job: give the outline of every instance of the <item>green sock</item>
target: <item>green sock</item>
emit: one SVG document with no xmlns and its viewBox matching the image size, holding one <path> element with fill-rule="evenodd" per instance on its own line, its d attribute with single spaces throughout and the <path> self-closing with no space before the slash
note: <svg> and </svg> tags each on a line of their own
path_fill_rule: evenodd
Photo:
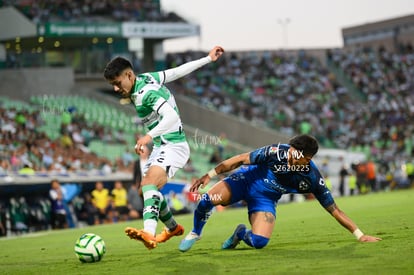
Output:
<svg viewBox="0 0 414 275">
<path fill-rule="evenodd" d="M 166 226 L 169 230 L 173 230 L 176 228 L 177 224 L 170 209 L 166 200 L 164 196 L 162 196 L 161 200 L 160 213 L 159 217 L 160 219 Z"/>
<path fill-rule="evenodd" d="M 160 207 L 161 201 L 162 196 L 158 189 L 156 185 L 145 185 L 142 187 L 144 202 L 143 218 L 144 224 L 144 230 L 155 235 L 160 211 Z"/>
</svg>

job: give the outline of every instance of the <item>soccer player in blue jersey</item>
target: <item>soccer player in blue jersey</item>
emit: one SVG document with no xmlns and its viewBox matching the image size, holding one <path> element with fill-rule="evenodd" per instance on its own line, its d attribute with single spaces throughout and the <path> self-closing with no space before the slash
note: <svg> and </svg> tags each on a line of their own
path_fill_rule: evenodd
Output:
<svg viewBox="0 0 414 275">
<path fill-rule="evenodd" d="M 148 130 L 146 134 L 138 139 L 135 146 L 136 153 L 140 154 L 148 143 L 155 144 L 144 169 L 144 174 L 141 183 L 144 201 L 143 218 L 144 228 L 140 230 L 130 227 L 125 228 L 126 234 L 131 238 L 142 242 L 149 249 L 155 248 L 158 242 L 165 242 L 173 236 L 183 235 L 184 228 L 176 222 L 164 197 L 159 191 L 166 183 L 168 178 L 174 176 L 177 170 L 183 167 L 189 159 L 190 151 L 182 125 L 178 109 L 173 95 L 164 84 L 178 79 L 211 62 L 215 62 L 224 52 L 223 47 L 217 46 L 211 50 L 207 56 L 164 71 L 145 73 L 136 75 L 129 61 L 121 57 L 116 57 L 108 63 L 104 71 L 104 78 L 113 86 L 114 91 L 133 103 L 137 113 Z M 158 220 L 162 221 L 166 227 L 161 234 L 156 235 Z"/>
<path fill-rule="evenodd" d="M 192 231 L 182 240 L 178 249 L 183 252 L 188 251 L 201 236 L 202 230 L 208 219 L 214 206 L 219 205 L 227 206 L 242 200 L 246 201 L 251 229 L 249 231 L 244 224 L 238 225 L 233 234 L 222 245 L 222 249 L 233 249 L 242 241 L 248 245 L 257 249 L 265 247 L 268 243 L 275 224 L 277 203 L 283 194 L 298 193 L 312 193 L 322 206 L 344 227 L 355 236 L 359 242 L 377 242 L 381 238 L 365 235 L 345 213 L 338 208 L 317 167 L 311 159 L 318 152 L 318 141 L 310 135 L 299 135 L 290 139 L 289 144 L 274 144 L 232 157 L 223 161 L 202 177 L 194 182 L 189 191 L 194 192 L 206 185 L 212 177 L 239 168 L 233 173 L 216 183 L 207 193 L 200 195 L 200 200 L 194 213 L 194 222 Z"/>
</svg>

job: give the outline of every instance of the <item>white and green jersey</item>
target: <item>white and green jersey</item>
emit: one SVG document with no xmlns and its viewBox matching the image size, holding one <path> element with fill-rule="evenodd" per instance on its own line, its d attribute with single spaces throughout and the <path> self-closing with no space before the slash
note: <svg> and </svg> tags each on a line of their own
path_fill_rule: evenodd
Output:
<svg viewBox="0 0 414 275">
<path fill-rule="evenodd" d="M 144 73 L 137 76 L 131 95 L 131 99 L 137 112 L 138 116 L 149 131 L 148 133 L 153 137 L 153 142 L 155 146 L 160 146 L 161 144 L 185 142 L 186 140 L 185 134 L 183 130 L 178 108 L 176 104 L 175 99 L 168 88 L 162 84 L 166 83 L 164 71 L 160 72 Z M 168 125 L 164 125 L 162 133 L 160 133 L 154 129 L 160 122 L 163 118 L 159 111 L 165 104 L 170 105 L 177 115 L 179 117 L 171 121 Z M 154 137 L 151 133 L 155 133 Z"/>
</svg>

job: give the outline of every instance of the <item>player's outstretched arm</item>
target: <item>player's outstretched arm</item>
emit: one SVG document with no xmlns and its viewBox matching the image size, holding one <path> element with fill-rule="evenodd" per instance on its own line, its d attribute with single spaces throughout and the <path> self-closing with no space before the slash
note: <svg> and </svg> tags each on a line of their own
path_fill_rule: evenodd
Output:
<svg viewBox="0 0 414 275">
<path fill-rule="evenodd" d="M 165 75 L 165 79 L 164 83 L 167 83 L 173 81 L 186 75 L 211 62 L 215 62 L 216 61 L 221 57 L 224 52 L 223 48 L 220 46 L 215 46 L 209 53 L 206 57 L 201 58 L 197 60 L 191 61 L 177 67 L 169 69 L 164 71 Z"/>
<path fill-rule="evenodd" d="M 232 157 L 223 161 L 220 163 L 214 168 L 200 178 L 194 181 L 190 189 L 191 192 L 196 192 L 200 187 L 204 187 L 210 180 L 213 177 L 219 174 L 225 173 L 233 170 L 239 167 L 244 164 L 245 165 L 251 164 L 250 163 L 250 152 L 246 152 L 248 153 L 243 153 Z"/>
<path fill-rule="evenodd" d="M 352 220 L 341 210 L 337 207 L 335 203 L 325 209 L 329 212 L 330 212 L 333 217 L 344 227 L 354 235 L 356 239 L 360 242 L 376 242 L 382 240 L 381 238 L 364 234 Z"/>
</svg>

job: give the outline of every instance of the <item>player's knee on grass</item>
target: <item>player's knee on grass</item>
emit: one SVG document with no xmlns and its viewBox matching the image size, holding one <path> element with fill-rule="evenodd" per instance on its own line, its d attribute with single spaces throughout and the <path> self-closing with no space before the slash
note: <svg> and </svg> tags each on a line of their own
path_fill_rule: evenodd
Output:
<svg viewBox="0 0 414 275">
<path fill-rule="evenodd" d="M 245 243 L 254 248 L 259 249 L 260 249 L 266 246 L 270 239 L 259 235 L 254 234 L 250 231 L 248 231 L 245 236 L 243 240 Z"/>
</svg>

